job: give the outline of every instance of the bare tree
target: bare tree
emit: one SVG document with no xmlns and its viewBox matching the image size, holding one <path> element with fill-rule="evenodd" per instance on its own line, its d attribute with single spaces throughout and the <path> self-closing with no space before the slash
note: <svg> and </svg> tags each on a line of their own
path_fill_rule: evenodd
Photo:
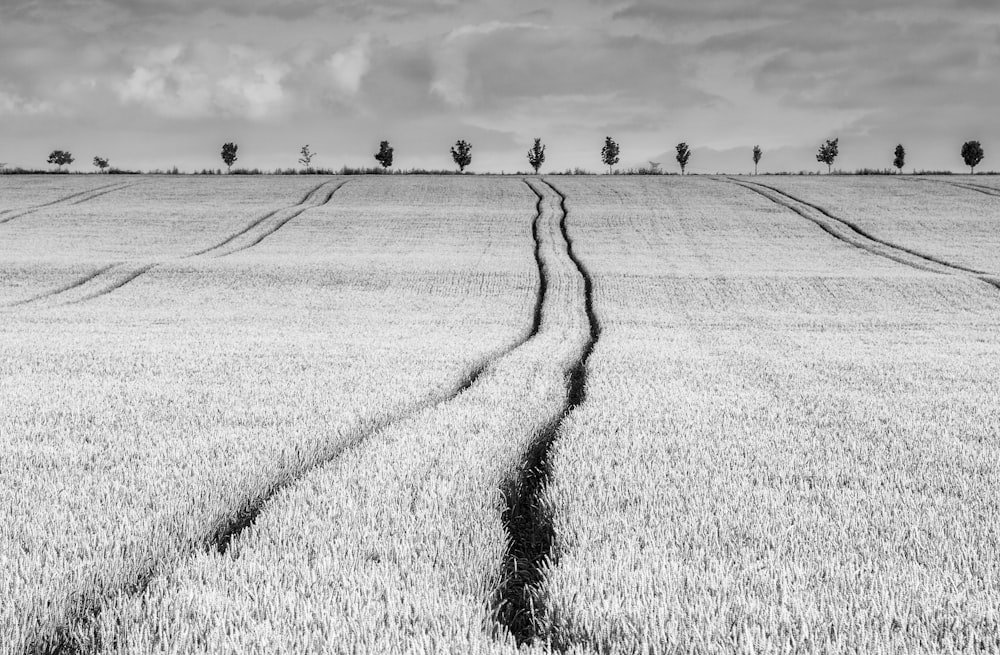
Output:
<svg viewBox="0 0 1000 655">
<path fill-rule="evenodd" d="M 608 135 L 602 148 L 601 154 L 602 160 L 605 165 L 609 166 L 609 175 L 612 171 L 614 166 L 620 161 L 619 157 L 620 151 L 619 145 Z"/>
<path fill-rule="evenodd" d="M 533 146 L 528 152 L 527 156 L 529 163 L 533 168 L 536 176 L 545 159 L 545 151 L 546 147 L 542 143 L 540 138 L 535 138 Z"/>
<path fill-rule="evenodd" d="M 462 173 L 467 166 L 471 165 L 472 159 L 471 153 L 472 145 L 464 140 L 458 140 L 455 145 L 451 149 L 451 154 L 454 161 L 460 168 L 460 173 Z"/>
<path fill-rule="evenodd" d="M 309 169 L 311 166 L 311 162 L 316 153 L 314 153 L 310 150 L 310 146 L 307 144 L 301 148 L 299 162 L 304 168 Z"/>
</svg>

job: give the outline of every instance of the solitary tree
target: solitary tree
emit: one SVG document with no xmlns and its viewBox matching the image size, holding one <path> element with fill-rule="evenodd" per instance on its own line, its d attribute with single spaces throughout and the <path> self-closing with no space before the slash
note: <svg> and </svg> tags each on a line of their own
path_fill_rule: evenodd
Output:
<svg viewBox="0 0 1000 655">
<path fill-rule="evenodd" d="M 609 175 L 612 171 L 612 167 L 619 162 L 620 147 L 610 136 L 607 136 L 601 154 L 602 160 L 604 164 L 609 166 Z"/>
<path fill-rule="evenodd" d="M 536 176 L 545 159 L 545 147 L 541 142 L 541 138 L 535 138 L 534 141 L 533 147 L 528 151 L 527 156 L 529 163 L 533 168 Z"/>
<path fill-rule="evenodd" d="M 676 145 L 676 159 L 680 166 L 683 176 L 688 162 L 690 158 L 691 152 L 687 144 L 683 142 Z"/>
<path fill-rule="evenodd" d="M 755 175 L 759 174 L 758 173 L 758 165 L 762 157 L 763 152 L 759 145 L 755 145 L 753 149 L 753 159 L 755 166 Z"/>
<path fill-rule="evenodd" d="M 472 145 L 464 140 L 458 140 L 455 145 L 451 149 L 451 154 L 454 161 L 460 168 L 460 172 L 464 172 L 464 169 L 471 164 L 472 160 L 471 151 Z"/>
<path fill-rule="evenodd" d="M 970 172 L 974 175 L 974 168 L 984 159 L 984 151 L 979 141 L 969 141 L 963 144 L 961 154 L 966 165 L 970 166 Z"/>
<path fill-rule="evenodd" d="M 379 152 L 374 155 L 374 158 L 380 163 L 384 170 L 393 165 L 393 155 L 394 149 L 390 146 L 388 141 L 383 140 L 380 144 Z"/>
<path fill-rule="evenodd" d="M 903 145 L 900 144 L 895 147 L 893 165 L 897 168 L 900 175 L 905 164 L 905 150 Z"/>
<path fill-rule="evenodd" d="M 229 142 L 224 144 L 222 148 L 221 155 L 222 160 L 227 165 L 227 169 L 231 174 L 231 168 L 237 159 L 237 154 L 238 146 L 234 143 Z"/>
<path fill-rule="evenodd" d="M 93 160 L 93 165 L 99 168 L 102 173 L 108 168 L 109 164 L 108 158 L 99 156 L 95 156 Z"/>
<path fill-rule="evenodd" d="M 307 144 L 301 148 L 300 153 L 301 155 L 298 161 L 303 167 L 307 169 L 311 167 L 311 162 L 315 154 L 310 150 L 310 146 Z"/>
<path fill-rule="evenodd" d="M 63 166 L 73 163 L 74 159 L 72 155 L 69 151 L 55 150 L 50 153 L 47 161 L 49 164 L 53 164 L 58 166 L 61 171 Z"/>
<path fill-rule="evenodd" d="M 839 153 L 839 138 L 831 140 L 827 140 L 819 149 L 817 156 L 817 161 L 824 163 L 828 166 L 828 173 L 832 172 L 832 166 Z"/>
</svg>

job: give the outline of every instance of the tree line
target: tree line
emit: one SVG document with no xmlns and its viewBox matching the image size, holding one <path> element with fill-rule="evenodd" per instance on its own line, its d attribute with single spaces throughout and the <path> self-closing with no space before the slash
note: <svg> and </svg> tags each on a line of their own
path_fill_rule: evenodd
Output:
<svg viewBox="0 0 1000 655">
<path fill-rule="evenodd" d="M 985 157 L 984 149 L 978 140 L 966 141 L 961 148 L 961 156 L 972 174 Z M 462 174 L 472 163 L 472 143 L 460 138 L 450 150 L 453 161 Z M 816 157 L 817 161 L 828 165 L 828 173 L 832 173 L 832 167 L 839 154 L 839 137 L 825 141 L 819 148 Z M 602 163 L 608 166 L 609 175 L 620 160 L 620 146 L 612 137 L 607 136 L 600 153 Z M 527 161 L 536 174 L 544 163 L 546 147 L 539 138 L 535 138 L 533 146 L 527 151 Z M 393 166 L 394 149 L 387 140 L 383 140 L 374 156 L 375 160 L 386 170 Z M 681 142 L 675 146 L 676 153 L 675 158 L 683 176 L 693 153 L 687 143 Z M 231 174 L 233 164 L 237 161 L 238 145 L 228 141 L 222 146 L 221 159 Z M 63 150 L 54 150 L 49 155 L 47 163 L 57 166 L 59 170 L 75 161 L 71 153 Z M 906 160 L 906 152 L 903 144 L 898 144 L 893 152 L 893 165 L 901 175 Z M 301 148 L 299 162 L 305 169 L 311 170 L 312 159 L 316 156 L 308 144 Z M 754 175 L 758 174 L 758 167 L 764 152 L 758 144 L 751 150 L 754 167 Z M 110 166 L 108 157 L 94 156 L 92 164 L 104 173 Z M 660 163 L 650 162 L 653 171 L 659 171 Z"/>
</svg>

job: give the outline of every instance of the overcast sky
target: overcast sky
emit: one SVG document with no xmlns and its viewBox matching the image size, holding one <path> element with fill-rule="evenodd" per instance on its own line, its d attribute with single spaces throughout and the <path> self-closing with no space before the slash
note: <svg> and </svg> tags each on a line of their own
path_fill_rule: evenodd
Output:
<svg viewBox="0 0 1000 655">
<path fill-rule="evenodd" d="M 684 140 L 695 149 L 689 169 L 698 172 L 751 170 L 751 146 L 764 148 L 763 170 L 820 170 L 813 153 L 824 138 L 840 137 L 842 169 L 890 166 L 895 143 L 903 143 L 915 168 L 962 170 L 960 143 L 978 138 L 986 150 L 985 168 L 1000 169 L 1000 12 L 995 0 L 281 0 L 0 0 L 0 162 L 41 168 L 52 148 L 71 149 L 82 171 L 100 153 L 121 167 L 217 167 L 222 142 L 237 141 L 241 166 L 295 166 L 300 146 L 310 143 L 321 166 L 370 165 L 381 138 L 393 142 L 398 166 L 450 167 L 449 146 L 460 137 L 473 142 L 473 171 L 526 169 L 525 153 L 536 135 L 549 146 L 545 171 L 577 166 L 598 170 L 603 137 L 611 135 L 621 143 L 623 166 L 654 159 L 674 168 L 673 145 Z"/>
</svg>

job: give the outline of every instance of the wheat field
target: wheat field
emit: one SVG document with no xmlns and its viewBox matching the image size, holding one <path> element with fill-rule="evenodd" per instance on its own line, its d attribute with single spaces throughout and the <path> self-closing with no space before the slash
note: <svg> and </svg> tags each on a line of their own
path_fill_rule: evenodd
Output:
<svg viewBox="0 0 1000 655">
<path fill-rule="evenodd" d="M 971 178 L 508 176 L 75 176 L 0 176 L 0 640 L 0 653 L 883 653 L 1000 652 L 1000 189 L 1000 184 Z"/>
</svg>

